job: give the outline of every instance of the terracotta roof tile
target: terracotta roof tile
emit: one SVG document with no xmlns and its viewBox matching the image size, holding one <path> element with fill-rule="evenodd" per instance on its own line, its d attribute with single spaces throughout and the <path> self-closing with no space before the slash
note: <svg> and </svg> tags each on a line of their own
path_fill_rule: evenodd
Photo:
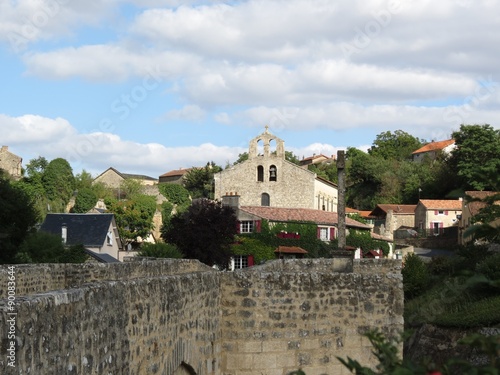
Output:
<svg viewBox="0 0 500 375">
<path fill-rule="evenodd" d="M 372 215 L 377 209 L 381 210 L 386 213 L 390 210 L 392 210 L 394 214 L 398 214 L 403 215 L 405 214 L 412 215 L 414 214 L 416 207 L 416 205 L 391 204 L 378 204 L 376 209 L 372 211 Z"/>
<path fill-rule="evenodd" d="M 185 168 L 187 169 L 182 169 L 174 170 L 167 172 L 159 176 L 162 177 L 168 177 L 177 176 L 181 176 L 189 172 L 192 168 Z"/>
<path fill-rule="evenodd" d="M 240 210 L 267 220 L 281 222 L 288 222 L 292 221 L 301 222 L 313 222 L 317 224 L 330 225 L 338 225 L 338 216 L 336 212 L 331 212 L 313 209 L 293 208 L 284 208 L 261 206 L 241 206 Z M 355 227 L 365 229 L 370 229 L 370 226 L 364 224 L 356 221 L 346 216 L 346 226 L 351 227 Z"/>
<path fill-rule="evenodd" d="M 425 208 L 430 209 L 438 209 L 462 211 L 462 201 L 460 200 L 430 200 L 422 199 L 419 201 Z"/>
<path fill-rule="evenodd" d="M 299 247 L 293 246 L 280 246 L 273 252 L 278 253 L 298 254 L 307 254 L 308 252 L 306 250 Z"/>
<path fill-rule="evenodd" d="M 441 150 L 450 145 L 455 143 L 455 139 L 449 139 L 451 140 L 446 140 L 442 141 L 432 142 L 420 148 L 413 152 L 411 153 L 414 154 L 423 153 L 437 150 Z"/>
</svg>

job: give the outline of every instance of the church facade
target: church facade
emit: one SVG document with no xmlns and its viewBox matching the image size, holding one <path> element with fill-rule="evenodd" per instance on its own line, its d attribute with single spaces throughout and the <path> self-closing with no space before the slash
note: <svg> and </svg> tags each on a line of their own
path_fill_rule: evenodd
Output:
<svg viewBox="0 0 500 375">
<path fill-rule="evenodd" d="M 338 189 L 335 184 L 319 177 L 305 167 L 297 165 L 286 160 L 285 153 L 284 141 L 269 132 L 267 126 L 265 131 L 250 141 L 248 159 L 218 173 L 214 177 L 215 181 L 215 199 L 220 200 L 225 196 L 238 194 L 241 206 L 265 206 L 281 208 L 294 208 L 315 209 L 332 212 L 337 212 Z"/>
</svg>

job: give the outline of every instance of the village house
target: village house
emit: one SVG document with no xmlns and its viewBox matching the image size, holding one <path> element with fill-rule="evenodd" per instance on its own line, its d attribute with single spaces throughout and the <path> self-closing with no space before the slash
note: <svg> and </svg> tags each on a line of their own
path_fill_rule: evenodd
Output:
<svg viewBox="0 0 500 375">
<path fill-rule="evenodd" d="M 183 185 L 184 179 L 186 175 L 192 168 L 186 168 L 184 169 L 179 169 L 170 171 L 163 174 L 159 176 L 159 183 L 170 183 Z"/>
<path fill-rule="evenodd" d="M 415 210 L 415 226 L 420 232 L 424 231 L 435 236 L 445 233 L 446 228 L 456 227 L 457 229 L 462 213 L 462 198 L 455 200 L 440 200 L 420 199 Z"/>
<path fill-rule="evenodd" d="M 141 185 L 148 186 L 154 185 L 158 183 L 158 180 L 152 177 L 147 176 L 143 175 L 122 173 L 112 167 L 110 167 L 99 175 L 94 179 L 93 183 L 102 183 L 110 188 L 119 189 L 124 181 L 127 179 L 131 179 L 139 182 Z"/>
<path fill-rule="evenodd" d="M 375 209 L 370 212 L 369 216 L 374 219 L 374 232 L 388 238 L 394 239 L 394 231 L 395 231 L 402 227 L 415 228 L 415 213 L 416 205 L 384 204 L 378 204 Z"/>
<path fill-rule="evenodd" d="M 16 180 L 22 178 L 22 158 L 12 153 L 8 150 L 8 146 L 2 146 L 0 150 L 0 168 L 9 174 L 9 176 Z"/>
<path fill-rule="evenodd" d="M 434 160 L 441 154 L 446 156 L 450 154 L 455 147 L 455 139 L 450 139 L 448 140 L 433 142 L 429 143 L 422 147 L 416 150 L 412 154 L 412 160 L 416 162 L 420 162 L 427 158 L 430 160 Z"/>
</svg>

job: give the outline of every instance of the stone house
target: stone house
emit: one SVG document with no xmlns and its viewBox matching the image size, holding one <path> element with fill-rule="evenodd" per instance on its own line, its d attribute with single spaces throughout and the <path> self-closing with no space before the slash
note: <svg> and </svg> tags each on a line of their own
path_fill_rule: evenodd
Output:
<svg viewBox="0 0 500 375">
<path fill-rule="evenodd" d="M 420 162 L 427 158 L 431 160 L 435 160 L 439 154 L 449 155 L 455 147 L 455 139 L 451 139 L 442 141 L 432 142 L 416 150 L 412 154 L 412 160 L 416 162 Z"/>
<path fill-rule="evenodd" d="M 473 224 L 472 221 L 473 217 L 479 213 L 487 204 L 481 201 L 486 198 L 492 196 L 496 194 L 500 194 L 500 192 L 486 191 L 465 191 L 466 198 L 462 202 L 462 213 L 459 222 L 459 243 L 464 244 L 470 241 L 472 238 L 467 238 L 463 236 L 463 232 L 469 227 Z M 489 224 L 496 227 L 500 225 L 500 218 L 494 222 Z M 500 202 L 495 202 L 495 204 L 500 204 Z"/>
<path fill-rule="evenodd" d="M 401 227 L 406 227 L 415 228 L 415 213 L 416 205 L 384 204 L 378 204 L 375 209 L 371 211 L 369 215 L 374 221 L 374 232 L 388 238 L 394 238 L 394 232 Z"/>
<path fill-rule="evenodd" d="M 135 180 L 139 182 L 145 186 L 149 186 L 157 184 L 158 180 L 152 177 L 147 176 L 143 175 L 131 174 L 122 173 L 112 167 L 110 167 L 94 179 L 93 183 L 102 183 L 107 186 L 113 188 L 118 189 L 125 180 L 126 179 L 131 179 Z"/>
<path fill-rule="evenodd" d="M 303 166 L 307 166 L 313 164 L 331 163 L 335 162 L 336 159 L 334 155 L 330 157 L 320 154 L 318 155 L 314 154 L 313 156 L 307 157 L 300 160 L 300 165 Z"/>
<path fill-rule="evenodd" d="M 0 168 L 6 172 L 14 179 L 18 179 L 22 177 L 22 158 L 8 151 L 8 146 L 2 146 L 0 150 Z"/>
<path fill-rule="evenodd" d="M 62 241 L 66 245 L 71 246 L 80 244 L 84 246 L 88 253 L 95 258 L 107 263 L 110 262 L 123 261 L 124 257 L 134 255 L 123 249 L 123 245 L 117 229 L 116 222 L 113 214 L 101 213 L 96 214 L 48 213 L 40 228 L 41 231 L 61 236 Z"/>
<path fill-rule="evenodd" d="M 415 210 L 415 227 L 421 231 L 425 230 L 434 235 L 438 235 L 444 233 L 444 228 L 457 227 L 462 214 L 462 200 L 461 198 L 457 200 L 440 200 L 420 199 Z"/>
<path fill-rule="evenodd" d="M 193 168 L 187 168 L 185 169 L 179 169 L 170 171 L 163 174 L 159 176 L 159 183 L 166 183 L 183 184 L 185 175 Z"/>
<path fill-rule="evenodd" d="M 319 177 L 314 173 L 285 159 L 284 141 L 270 133 L 267 126 L 265 132 L 251 140 L 249 146 L 249 158 L 214 175 L 215 189 L 214 198 L 222 201 L 222 197 L 231 193 L 236 194 L 240 197 L 242 206 L 263 206 L 272 207 L 313 209 L 333 212 L 337 211 L 338 190 L 335 184 Z"/>
</svg>

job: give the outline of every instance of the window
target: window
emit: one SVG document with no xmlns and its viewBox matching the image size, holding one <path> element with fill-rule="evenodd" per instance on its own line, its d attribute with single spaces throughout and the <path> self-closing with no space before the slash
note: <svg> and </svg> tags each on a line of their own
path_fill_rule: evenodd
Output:
<svg viewBox="0 0 500 375">
<path fill-rule="evenodd" d="M 261 206 L 270 206 L 270 198 L 269 194 L 265 193 L 262 193 L 261 198 Z"/>
<path fill-rule="evenodd" d="M 277 181 L 277 170 L 276 166 L 272 165 L 271 165 L 269 169 L 269 181 Z"/>
<path fill-rule="evenodd" d="M 328 228 L 319 228 L 319 236 L 320 240 L 324 241 L 328 241 L 329 240 L 328 233 Z"/>
<path fill-rule="evenodd" d="M 106 241 L 108 246 L 112 246 L 113 244 L 113 233 L 110 231 L 109 230 L 106 237 Z"/>
<path fill-rule="evenodd" d="M 233 257 L 234 265 L 234 269 L 238 269 L 247 268 L 248 266 L 248 256 L 244 255 L 236 255 Z"/>
<path fill-rule="evenodd" d="M 257 181 L 262 182 L 264 181 L 264 167 L 260 165 L 257 168 Z"/>
<path fill-rule="evenodd" d="M 254 225 L 253 226 L 253 221 L 242 221 L 240 224 L 240 233 L 252 233 Z"/>
<path fill-rule="evenodd" d="M 442 210 L 438 210 L 438 215 L 444 215 L 444 211 Z"/>
</svg>

